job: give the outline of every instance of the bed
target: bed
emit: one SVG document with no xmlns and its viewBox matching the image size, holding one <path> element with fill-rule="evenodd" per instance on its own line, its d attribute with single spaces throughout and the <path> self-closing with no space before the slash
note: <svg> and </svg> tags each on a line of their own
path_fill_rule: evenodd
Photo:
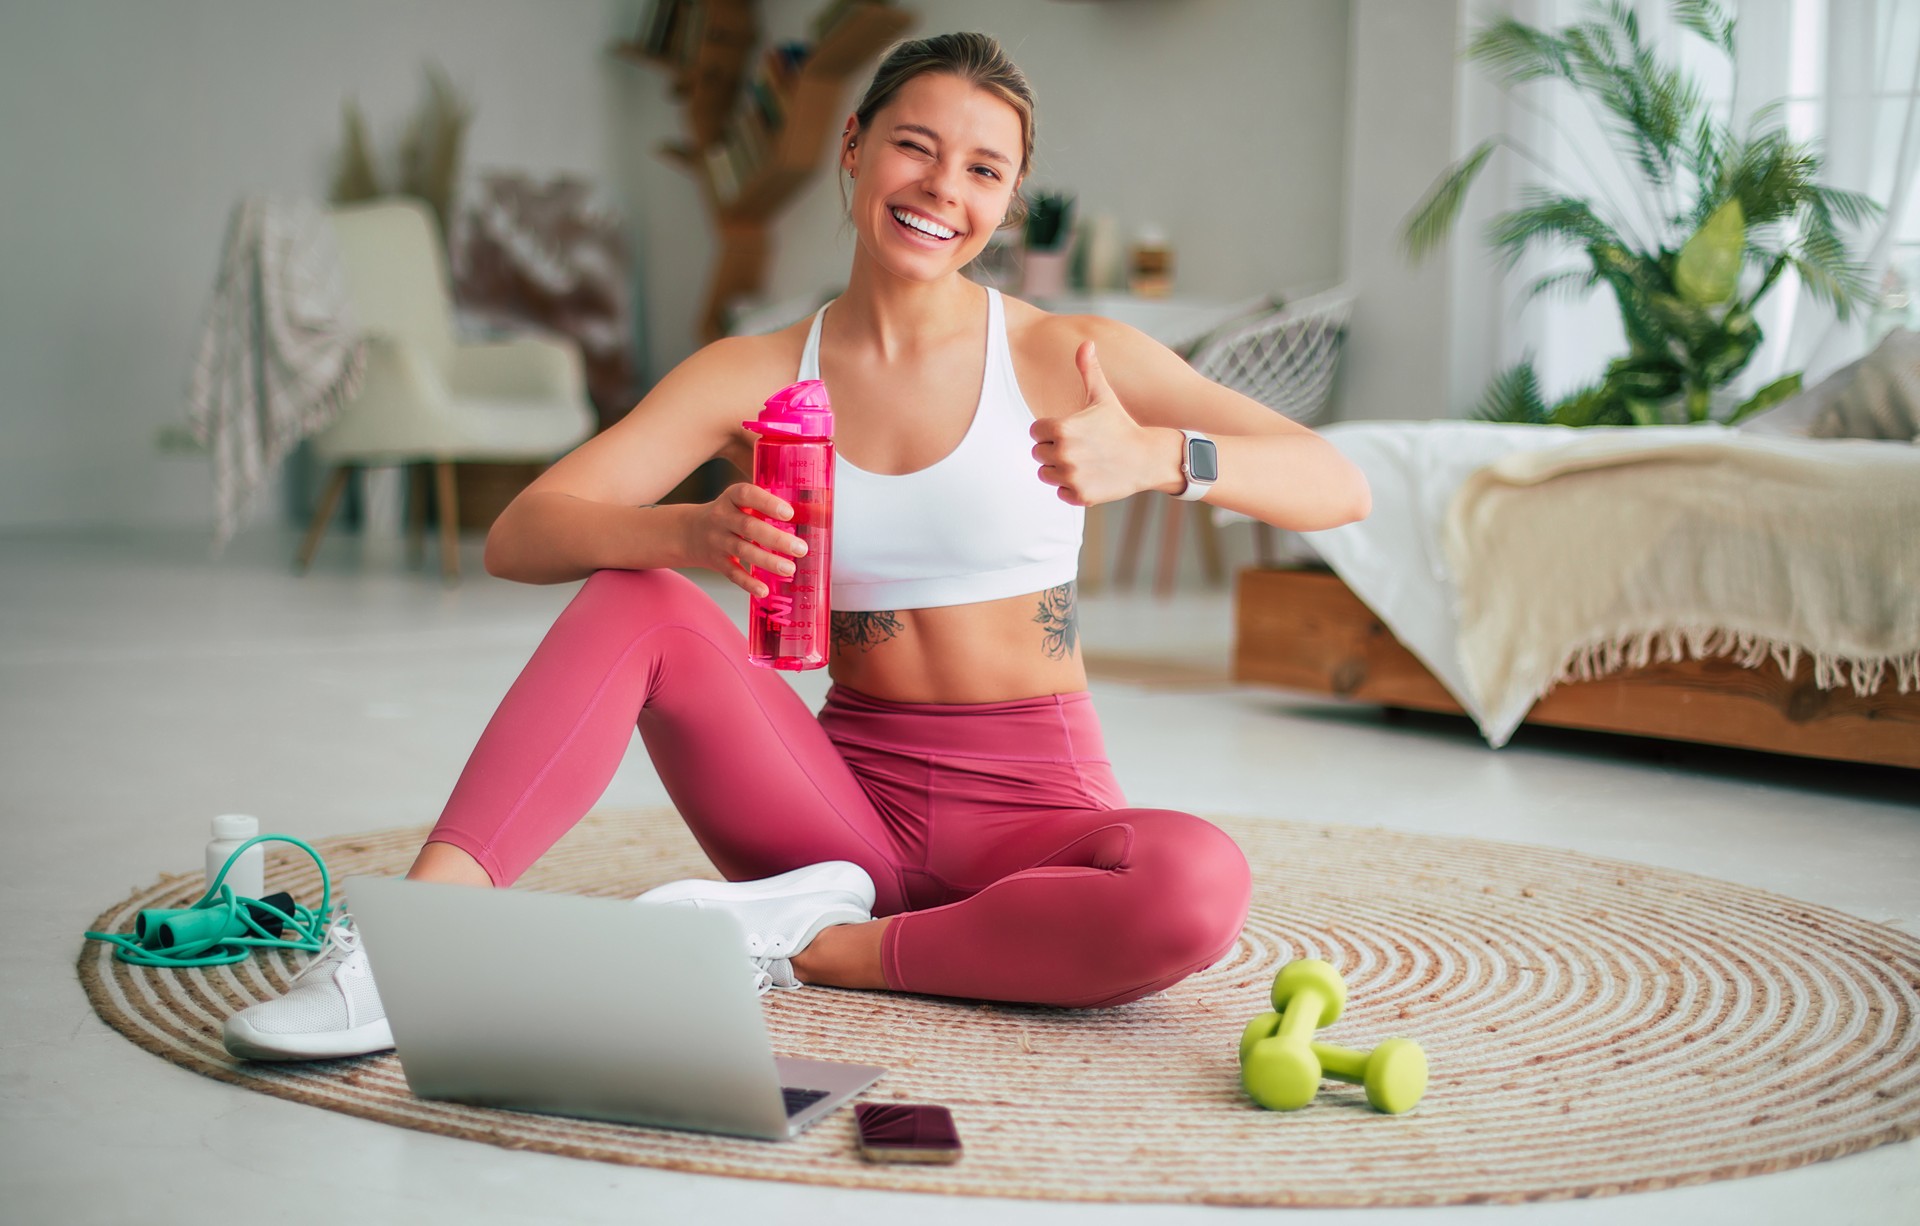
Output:
<svg viewBox="0 0 1920 1226">
<path fill-rule="evenodd" d="M 1310 552 L 1286 565 L 1249 568 L 1236 583 L 1234 678 L 1409 709 L 1465 713 L 1496 749 L 1529 722 L 1920 769 L 1920 447 L 1902 443 L 1767 437 L 1714 427 L 1583 430 L 1461 422 L 1358 422 L 1329 425 L 1322 432 L 1368 474 L 1376 504 L 1367 522 L 1309 536 Z"/>
</svg>

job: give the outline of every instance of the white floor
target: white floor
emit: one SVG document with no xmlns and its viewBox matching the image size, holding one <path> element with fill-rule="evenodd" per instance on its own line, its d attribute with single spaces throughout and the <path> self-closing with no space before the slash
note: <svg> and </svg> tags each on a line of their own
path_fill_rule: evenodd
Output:
<svg viewBox="0 0 1920 1226">
<path fill-rule="evenodd" d="M 484 577 L 470 541 L 467 579 L 454 589 L 348 537 L 329 540 L 313 575 L 290 575 L 291 536 L 263 531 L 212 563 L 197 537 L 80 535 L 0 536 L 0 833 L 0 961 L 7 989 L 0 1011 L 0 1220 L 27 1223 L 243 1221 L 336 1222 L 687 1221 L 1003 1222 L 1246 1222 L 1280 1217 L 1247 1210 L 937 1199 L 626 1169 L 437 1138 L 291 1104 L 191 1075 L 136 1049 L 93 1016 L 72 973 L 83 927 L 106 904 L 164 872 L 194 869 L 213 813 L 252 811 L 271 829 L 316 837 L 432 820 L 495 703 L 572 589 L 522 588 Z M 1485 836 L 1578 849 L 1743 881 L 1915 931 L 1920 922 L 1920 784 L 1913 775 L 1561 734 L 1523 733 L 1509 749 L 1490 753 L 1461 721 L 1383 716 L 1256 689 L 1174 694 L 1109 684 L 1095 687 L 1119 776 L 1136 803 Z M 1457 1223 L 1520 1215 L 1533 1222 L 1920 1222 L 1920 1149 L 1912 1142 L 1776 1175 L 1655 1194 L 1522 1208 L 1286 1214 L 1288 1221 Z M 1171 602 L 1105 595 L 1083 599 L 1083 634 L 1093 646 L 1224 660 L 1231 627 L 1224 593 L 1184 592 Z M 608 805 L 665 801 L 638 751 L 612 784 Z"/>
</svg>

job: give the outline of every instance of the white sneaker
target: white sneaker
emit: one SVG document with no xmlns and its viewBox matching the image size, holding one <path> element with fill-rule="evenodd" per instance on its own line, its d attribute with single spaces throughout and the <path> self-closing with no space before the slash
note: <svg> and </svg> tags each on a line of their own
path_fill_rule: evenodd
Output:
<svg viewBox="0 0 1920 1226">
<path fill-rule="evenodd" d="M 306 1060 L 350 1057 L 391 1049 L 395 1045 L 384 1008 L 351 918 L 343 914 L 329 928 L 327 946 L 295 976 L 287 991 L 278 999 L 257 1003 L 228 1018 L 222 1031 L 225 1048 L 236 1057 L 255 1060 Z"/>
<path fill-rule="evenodd" d="M 669 883 L 639 896 L 634 902 L 652 905 L 683 905 L 731 913 L 746 934 L 746 951 L 754 971 L 756 992 L 763 994 L 774 987 L 797 988 L 802 985 L 793 972 L 790 959 L 802 951 L 821 930 L 834 925 L 870 921 L 876 890 L 867 872 L 851 862 L 834 861 L 808 866 L 762 880 L 746 882 L 691 880 Z"/>
</svg>

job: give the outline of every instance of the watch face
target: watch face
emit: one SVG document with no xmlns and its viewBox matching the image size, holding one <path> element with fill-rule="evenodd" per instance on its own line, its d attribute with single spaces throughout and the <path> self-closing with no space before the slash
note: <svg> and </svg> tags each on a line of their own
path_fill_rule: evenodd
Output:
<svg viewBox="0 0 1920 1226">
<path fill-rule="evenodd" d="M 1188 440 L 1187 453 L 1187 466 L 1189 479 L 1196 482 L 1211 483 L 1218 479 L 1217 446 L 1211 439 L 1195 438 Z"/>
</svg>

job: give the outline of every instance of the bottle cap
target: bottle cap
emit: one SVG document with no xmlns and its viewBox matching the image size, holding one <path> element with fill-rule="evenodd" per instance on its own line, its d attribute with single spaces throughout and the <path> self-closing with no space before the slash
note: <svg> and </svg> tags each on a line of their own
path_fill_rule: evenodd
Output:
<svg viewBox="0 0 1920 1226">
<path fill-rule="evenodd" d="M 227 814 L 214 817 L 212 824 L 213 837 L 220 840 L 243 840 L 255 837 L 259 834 L 259 820 L 251 815 Z"/>
<path fill-rule="evenodd" d="M 745 428 L 758 434 L 830 440 L 833 434 L 833 416 L 826 386 L 821 380 L 802 380 L 778 391 L 765 402 L 765 407 L 756 420 L 742 422 Z"/>
</svg>

